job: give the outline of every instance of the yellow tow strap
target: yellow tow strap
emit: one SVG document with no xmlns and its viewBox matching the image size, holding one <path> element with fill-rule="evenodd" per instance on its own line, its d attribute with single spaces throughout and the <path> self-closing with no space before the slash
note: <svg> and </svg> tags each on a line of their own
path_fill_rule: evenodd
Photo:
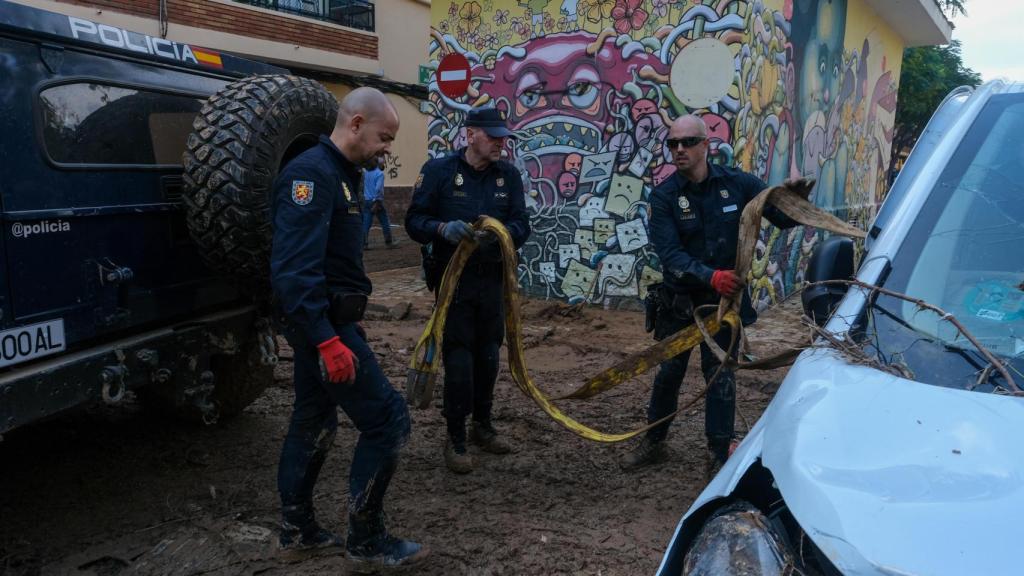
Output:
<svg viewBox="0 0 1024 576">
<path fill-rule="evenodd" d="M 500 246 L 503 262 L 503 289 L 508 357 L 511 374 L 518 387 L 554 420 L 580 437 L 601 442 L 617 442 L 629 439 L 673 417 L 690 406 L 695 400 L 665 418 L 632 431 L 621 433 L 605 433 L 584 425 L 563 412 L 534 383 L 527 370 L 523 344 L 515 250 L 511 236 L 500 221 L 484 216 L 474 223 L 473 230 L 494 232 Z M 743 326 L 737 313 L 740 300 L 722 300 L 717 314 L 704 318 L 595 376 L 578 389 L 557 399 L 582 399 L 591 398 L 647 371 L 664 361 L 705 342 L 704 330 L 711 337 L 725 325 L 730 326 L 734 343 Z M 450 260 L 440 283 L 435 308 L 414 350 L 410 364 L 408 391 L 410 404 L 422 408 L 429 406 L 433 395 L 433 385 L 440 369 L 442 341 L 447 313 L 464 266 L 478 245 L 474 240 L 462 240 Z M 743 213 L 738 250 L 736 271 L 743 279 L 749 271 L 763 209 L 768 202 L 777 206 L 797 222 L 856 237 L 863 237 L 864 233 L 814 206 L 788 188 L 777 186 L 764 191 L 748 204 Z M 740 369 L 766 369 L 785 365 L 797 355 L 792 351 L 754 363 L 736 363 L 709 338 L 708 343 L 718 358 Z"/>
</svg>

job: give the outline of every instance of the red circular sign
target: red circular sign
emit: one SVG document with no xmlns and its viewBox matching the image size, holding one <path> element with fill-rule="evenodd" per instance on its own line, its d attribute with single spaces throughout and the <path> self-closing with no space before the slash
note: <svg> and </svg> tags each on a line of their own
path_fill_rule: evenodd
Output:
<svg viewBox="0 0 1024 576">
<path fill-rule="evenodd" d="M 436 71 L 436 79 L 438 88 L 442 93 L 450 98 L 458 98 L 466 94 L 470 80 L 470 68 L 468 60 L 462 55 L 457 53 L 453 53 L 442 58 Z"/>
</svg>

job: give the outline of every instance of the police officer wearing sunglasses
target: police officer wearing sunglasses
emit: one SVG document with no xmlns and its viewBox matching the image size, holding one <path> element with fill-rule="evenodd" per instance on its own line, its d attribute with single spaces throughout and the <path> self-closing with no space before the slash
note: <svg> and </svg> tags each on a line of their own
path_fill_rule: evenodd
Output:
<svg viewBox="0 0 1024 576">
<path fill-rule="evenodd" d="M 670 128 L 666 144 L 672 152 L 677 171 L 651 194 L 650 236 L 662 264 L 664 282 L 650 287 L 648 309 L 652 314 L 654 338 L 660 340 L 692 324 L 694 307 L 706 304 L 716 304 L 722 295 L 731 296 L 743 289 L 743 281 L 733 270 L 737 249 L 740 216 L 746 204 L 768 186 L 760 178 L 736 169 L 709 163 L 706 125 L 697 115 L 679 117 Z M 706 394 L 705 430 L 708 446 L 708 473 L 717 468 L 727 459 L 734 434 L 735 376 L 731 370 L 722 370 Z M 648 409 L 648 422 L 653 422 L 675 412 L 690 350 L 662 363 L 656 376 Z M 624 456 L 620 462 L 623 469 L 632 469 L 659 461 L 666 456 L 665 440 L 671 424 L 667 422 L 648 431 L 638 446 Z M 701 370 L 706 381 L 714 375 L 720 364 L 706 345 L 701 343 Z M 763 214 L 771 222 L 782 229 L 798 224 L 770 205 Z M 757 319 L 748 294 L 743 290 L 740 315 L 745 326 Z M 714 337 L 720 346 L 727 348 L 731 338 L 726 326 Z M 805 195 L 811 190 L 805 180 L 784 183 Z"/>
<path fill-rule="evenodd" d="M 473 416 L 468 440 L 491 454 L 507 454 L 512 448 L 498 433 L 491 421 L 493 390 L 498 373 L 499 351 L 504 336 L 504 324 L 501 252 L 493 233 L 475 234 L 470 225 L 481 215 L 493 216 L 506 226 L 517 249 L 529 238 L 530 226 L 520 174 L 513 165 L 500 159 L 507 138 L 512 136 L 498 110 L 490 107 L 470 110 L 466 123 L 467 146 L 448 156 L 428 161 L 421 170 L 404 223 L 412 240 L 431 245 L 431 265 L 425 266 L 428 287 L 435 288 L 457 246 L 466 239 L 480 244 L 464 268 L 446 319 L 442 355 L 445 373 L 443 413 L 448 427 L 443 459 L 451 471 L 462 474 L 472 472 L 475 463 L 467 448 L 466 418 Z"/>
</svg>

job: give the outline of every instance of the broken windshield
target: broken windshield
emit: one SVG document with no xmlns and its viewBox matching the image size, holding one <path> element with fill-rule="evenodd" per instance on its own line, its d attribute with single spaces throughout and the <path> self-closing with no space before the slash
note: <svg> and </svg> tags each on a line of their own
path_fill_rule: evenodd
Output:
<svg viewBox="0 0 1024 576">
<path fill-rule="evenodd" d="M 1024 281 L 1024 94 L 994 96 L 968 131 L 939 178 L 892 263 L 892 271 L 884 287 L 924 300 L 952 314 L 993 354 L 1010 361 L 1008 367 L 1019 385 L 1024 381 Z M 900 363 L 921 381 L 973 388 L 986 364 L 954 325 L 932 312 L 919 309 L 914 303 L 883 296 L 878 299 L 869 319 L 873 331 L 868 333 L 869 344 L 884 363 Z"/>
</svg>

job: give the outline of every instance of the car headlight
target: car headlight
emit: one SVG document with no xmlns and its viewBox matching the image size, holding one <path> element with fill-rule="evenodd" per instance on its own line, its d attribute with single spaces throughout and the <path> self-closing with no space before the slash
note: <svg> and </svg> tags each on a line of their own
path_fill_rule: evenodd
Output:
<svg viewBox="0 0 1024 576">
<path fill-rule="evenodd" d="M 768 519 L 759 509 L 746 501 L 736 501 L 715 512 L 703 525 L 686 555 L 682 574 L 689 576 L 781 576 L 791 573 L 794 563 L 780 536 Z"/>
</svg>

